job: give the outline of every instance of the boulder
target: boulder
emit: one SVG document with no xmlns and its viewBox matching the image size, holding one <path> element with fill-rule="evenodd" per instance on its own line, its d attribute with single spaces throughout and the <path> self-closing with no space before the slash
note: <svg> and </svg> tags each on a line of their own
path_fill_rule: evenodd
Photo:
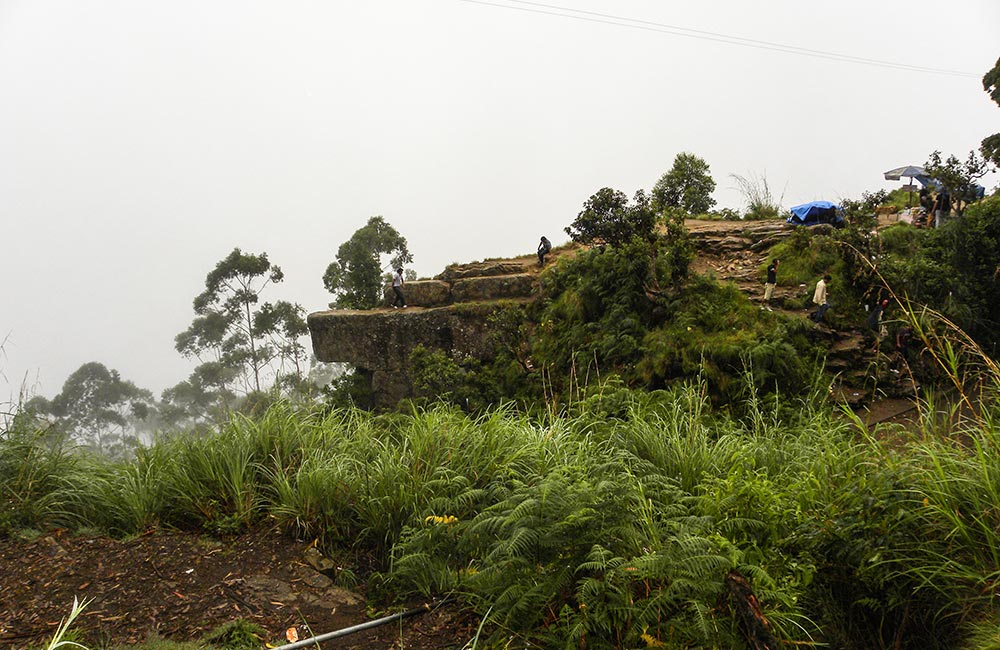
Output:
<svg viewBox="0 0 1000 650">
<path fill-rule="evenodd" d="M 447 282 L 439 280 L 418 280 L 405 283 L 403 291 L 408 306 L 433 307 L 446 305 L 452 303 L 451 292 L 451 285 Z M 386 285 L 383 294 L 386 305 L 391 305 L 396 298 L 391 285 Z"/>
<path fill-rule="evenodd" d="M 530 297 L 534 292 L 536 275 L 523 273 L 509 275 L 476 277 L 455 280 L 452 286 L 452 296 L 455 302 L 478 302 L 480 301 Z"/>
<path fill-rule="evenodd" d="M 370 375 L 377 408 L 393 407 L 399 400 L 412 395 L 412 384 L 409 374 L 409 360 L 412 350 L 417 346 L 444 351 L 457 358 L 467 356 L 485 360 L 496 354 L 495 346 L 488 334 L 490 315 L 506 306 L 503 302 L 491 302 L 480 305 L 456 305 L 426 309 L 416 308 L 377 311 L 333 310 L 309 314 L 308 319 L 315 356 L 323 362 L 349 362 Z"/>
<path fill-rule="evenodd" d="M 449 282 L 467 278 L 512 275 L 524 273 L 533 263 L 537 263 L 537 258 L 530 258 L 530 260 L 523 259 L 519 260 L 491 260 L 460 265 L 454 264 L 449 266 L 435 278 Z"/>
</svg>

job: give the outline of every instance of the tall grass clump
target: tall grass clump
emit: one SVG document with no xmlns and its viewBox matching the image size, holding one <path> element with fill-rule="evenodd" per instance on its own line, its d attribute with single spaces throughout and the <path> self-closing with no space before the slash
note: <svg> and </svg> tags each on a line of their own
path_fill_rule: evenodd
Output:
<svg viewBox="0 0 1000 650">
<path fill-rule="evenodd" d="M 737 174 L 730 174 L 744 200 L 746 209 L 743 218 L 754 220 L 779 218 L 782 214 L 781 197 L 775 198 L 765 175 L 757 176 L 751 173 L 748 178 Z"/>
<path fill-rule="evenodd" d="M 260 520 L 261 501 L 253 445 L 247 428 L 234 421 L 216 435 L 206 438 L 176 438 L 167 443 L 175 460 L 165 488 L 168 494 L 164 521 L 184 529 L 201 529 L 219 534 L 238 533 Z"/>
<path fill-rule="evenodd" d="M 4 430 L 0 431 L 0 535 L 7 534 L 20 528 L 38 528 L 65 523 L 68 515 L 66 505 L 66 487 L 73 482 L 72 477 L 76 475 L 80 460 L 63 441 L 55 439 L 46 431 L 35 428 L 28 417 L 15 416 Z"/>
<path fill-rule="evenodd" d="M 956 626 L 994 613 L 1000 596 L 1000 431 L 994 418 L 988 416 L 982 425 L 968 419 L 958 427 L 950 438 L 925 438 L 912 444 L 909 469 L 913 482 L 907 496 L 920 533 L 909 541 L 901 557 L 886 560 L 886 565 L 894 574 L 919 586 L 920 591 L 932 593 L 949 605 L 942 608 L 938 616 Z"/>
</svg>

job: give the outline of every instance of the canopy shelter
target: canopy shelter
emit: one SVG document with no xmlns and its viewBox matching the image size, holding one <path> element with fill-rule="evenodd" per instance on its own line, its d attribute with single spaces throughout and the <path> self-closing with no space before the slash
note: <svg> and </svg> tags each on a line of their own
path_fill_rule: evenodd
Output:
<svg viewBox="0 0 1000 650">
<path fill-rule="evenodd" d="M 907 208 L 912 205 L 913 182 L 915 180 L 921 184 L 921 186 L 926 186 L 932 182 L 932 180 L 928 173 L 923 167 L 911 165 L 907 165 L 884 172 L 884 176 L 885 180 L 890 180 L 897 181 L 903 178 L 911 179 L 907 186 L 909 189 Z"/>
<path fill-rule="evenodd" d="M 790 209 L 791 215 L 786 221 L 792 224 L 809 226 L 826 223 L 839 227 L 845 223 L 839 206 L 829 201 L 814 201 L 809 203 L 796 206 Z"/>
</svg>

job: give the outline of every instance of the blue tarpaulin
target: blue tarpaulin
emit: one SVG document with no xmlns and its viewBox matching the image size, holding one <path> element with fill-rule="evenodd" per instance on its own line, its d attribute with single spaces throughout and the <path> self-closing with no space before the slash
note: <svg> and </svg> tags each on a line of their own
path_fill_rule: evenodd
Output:
<svg viewBox="0 0 1000 650">
<path fill-rule="evenodd" d="M 796 206 L 790 209 L 791 215 L 787 220 L 788 223 L 800 225 L 814 225 L 822 223 L 827 223 L 838 226 L 843 224 L 843 218 L 840 212 L 840 207 L 833 203 L 828 201 L 816 201 Z"/>
</svg>

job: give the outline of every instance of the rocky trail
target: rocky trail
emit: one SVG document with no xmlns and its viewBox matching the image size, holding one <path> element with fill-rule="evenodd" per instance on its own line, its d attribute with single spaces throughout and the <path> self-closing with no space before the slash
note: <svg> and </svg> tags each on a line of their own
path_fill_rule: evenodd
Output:
<svg viewBox="0 0 1000 650">
<path fill-rule="evenodd" d="M 696 245 L 697 255 L 692 265 L 692 272 L 712 274 L 721 281 L 731 282 L 754 302 L 763 307 L 763 284 L 759 269 L 767 262 L 769 249 L 790 234 L 795 227 L 780 221 L 738 222 L 688 221 L 686 225 Z M 905 395 L 912 390 L 900 376 L 880 367 L 885 362 L 869 345 L 861 331 L 832 329 L 823 324 L 813 324 L 813 335 L 825 343 L 827 351 L 825 368 L 835 376 L 830 388 L 831 395 L 839 402 L 858 408 L 871 403 L 875 386 L 879 386 L 881 394 Z M 806 318 L 812 309 L 793 309 L 787 306 L 789 299 L 807 293 L 806 285 L 791 287 L 781 285 L 780 279 L 770 302 L 773 311 L 792 317 Z M 871 419 L 871 414 L 881 409 L 872 409 L 865 415 Z"/>
</svg>

